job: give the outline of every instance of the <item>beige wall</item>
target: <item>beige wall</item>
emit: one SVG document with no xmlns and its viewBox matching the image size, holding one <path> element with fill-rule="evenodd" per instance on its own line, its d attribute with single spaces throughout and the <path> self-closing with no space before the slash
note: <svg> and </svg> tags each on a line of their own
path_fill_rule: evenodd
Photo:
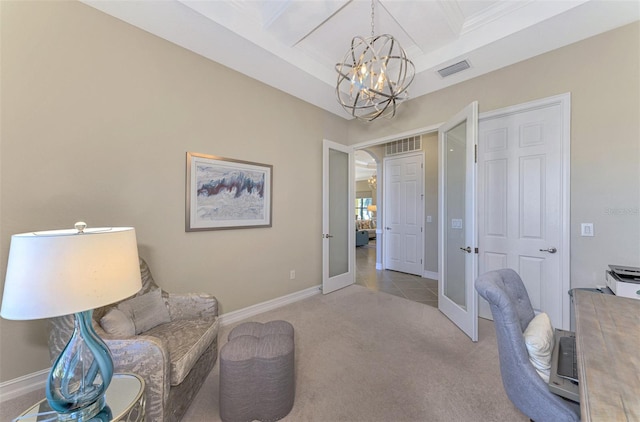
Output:
<svg viewBox="0 0 640 422">
<path fill-rule="evenodd" d="M 632 24 L 548 53 L 437 92 L 408 101 L 391 122 L 383 119 L 367 125 L 353 120 L 349 125 L 349 143 L 355 144 L 437 124 L 446 120 L 472 101 L 479 100 L 480 113 L 570 91 L 572 108 L 571 125 L 571 283 L 572 287 L 603 285 L 604 272 L 608 264 L 640 266 L 640 23 Z M 594 223 L 595 237 L 580 237 L 580 223 Z"/>
<path fill-rule="evenodd" d="M 77 2 L 1 2 L 1 169 L 0 212 L 1 277 L 4 281 L 10 235 L 26 231 L 72 227 L 75 221 L 84 220 L 91 226 L 135 226 L 142 256 L 147 259 L 157 282 L 171 292 L 211 292 L 219 298 L 224 313 L 321 284 L 321 174 L 322 138 L 346 142 L 346 121 Z M 187 150 L 273 165 L 273 228 L 185 233 L 184 226 L 185 192 L 185 155 Z M 41 321 L 19 322 L 0 320 L 0 382 L 48 368 L 45 324 Z M 289 280 L 290 269 L 296 270 L 296 280 Z"/>
</svg>

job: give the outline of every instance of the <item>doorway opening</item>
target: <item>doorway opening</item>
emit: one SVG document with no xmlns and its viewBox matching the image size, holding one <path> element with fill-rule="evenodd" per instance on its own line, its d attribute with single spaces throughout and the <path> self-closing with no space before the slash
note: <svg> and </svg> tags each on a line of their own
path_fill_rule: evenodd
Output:
<svg viewBox="0 0 640 422">
<path fill-rule="evenodd" d="M 356 283 L 373 290 L 391 294 L 435 307 L 438 305 L 437 256 L 437 133 L 423 135 L 415 135 L 411 137 L 412 145 L 414 140 L 419 145 L 422 139 L 432 143 L 411 152 L 419 156 L 432 149 L 431 157 L 424 162 L 425 166 L 432 156 L 435 162 L 428 164 L 432 167 L 424 172 L 420 169 L 420 183 L 425 178 L 432 178 L 431 182 L 423 183 L 419 195 L 420 206 L 428 213 L 428 221 L 434 226 L 432 231 L 423 224 L 420 230 L 426 230 L 419 235 L 429 236 L 431 231 L 433 236 L 426 241 L 420 240 L 419 267 L 413 270 L 414 274 L 392 270 L 384 263 L 385 253 L 390 253 L 384 242 L 389 230 L 385 230 L 383 215 L 384 204 L 399 198 L 384 194 L 385 172 L 384 163 L 386 159 L 406 156 L 401 149 L 402 140 L 397 138 L 366 147 L 355 151 L 356 202 L 355 206 L 356 230 Z M 426 263 L 423 256 L 431 256 L 434 265 L 425 271 Z M 432 207 L 425 207 L 428 195 L 433 195 Z M 362 212 L 367 207 L 369 214 Z M 421 215 L 420 221 L 426 221 Z M 368 200 L 370 205 L 365 204 Z"/>
</svg>

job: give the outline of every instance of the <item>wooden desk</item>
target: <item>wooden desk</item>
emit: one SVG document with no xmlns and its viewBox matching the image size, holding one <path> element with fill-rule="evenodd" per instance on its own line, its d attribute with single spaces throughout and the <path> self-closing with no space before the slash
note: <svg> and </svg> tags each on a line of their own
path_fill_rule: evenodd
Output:
<svg viewBox="0 0 640 422">
<path fill-rule="evenodd" d="M 578 290 L 574 290 L 574 297 L 579 377 L 580 381 L 581 415 L 583 421 L 603 422 L 624 421 L 640 421 L 640 300 Z"/>
</svg>

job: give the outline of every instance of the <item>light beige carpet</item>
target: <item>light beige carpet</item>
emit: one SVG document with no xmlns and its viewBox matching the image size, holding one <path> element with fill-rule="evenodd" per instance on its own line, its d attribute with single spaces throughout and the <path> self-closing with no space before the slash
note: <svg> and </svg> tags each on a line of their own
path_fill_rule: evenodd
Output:
<svg viewBox="0 0 640 422">
<path fill-rule="evenodd" d="M 287 320 L 295 327 L 296 379 L 296 396 L 293 409 L 283 421 L 386 421 L 447 421 L 529 421 L 511 403 L 505 393 L 501 382 L 495 333 L 492 322 L 481 319 L 479 323 L 479 341 L 474 343 L 435 308 L 388 294 L 373 292 L 361 286 L 354 285 L 328 295 L 318 295 L 251 318 L 252 321 Z M 219 360 L 185 416 L 183 422 L 219 421 L 218 400 Z M 232 325 L 223 328 L 219 337 L 221 348 Z"/>
</svg>

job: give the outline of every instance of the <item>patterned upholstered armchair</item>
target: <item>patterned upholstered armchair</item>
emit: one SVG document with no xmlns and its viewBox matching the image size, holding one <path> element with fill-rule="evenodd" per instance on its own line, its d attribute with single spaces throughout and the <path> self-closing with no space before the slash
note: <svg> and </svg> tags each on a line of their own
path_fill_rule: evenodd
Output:
<svg viewBox="0 0 640 422">
<path fill-rule="evenodd" d="M 142 289 L 132 298 L 94 310 L 93 323 L 95 330 L 103 339 L 111 351 L 114 363 L 114 369 L 116 373 L 128 372 L 135 373 L 144 378 L 146 385 L 146 422 L 178 421 L 182 417 L 216 362 L 219 324 L 218 317 L 218 304 L 215 297 L 207 294 L 177 294 L 164 292 L 155 283 L 146 262 L 140 258 Z M 50 319 L 49 349 L 52 362 L 58 356 L 73 332 L 73 315 Z"/>
</svg>

